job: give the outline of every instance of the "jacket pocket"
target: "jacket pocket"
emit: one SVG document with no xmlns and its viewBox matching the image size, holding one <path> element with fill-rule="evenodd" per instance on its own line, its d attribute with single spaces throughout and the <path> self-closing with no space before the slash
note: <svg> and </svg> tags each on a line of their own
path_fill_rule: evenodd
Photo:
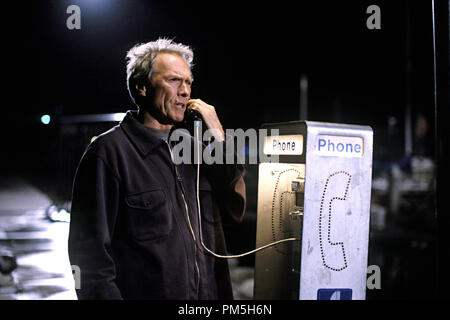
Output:
<svg viewBox="0 0 450 320">
<path fill-rule="evenodd" d="M 217 223 L 221 221 L 220 213 L 214 199 L 214 194 L 211 185 L 208 180 L 203 178 L 200 182 L 199 188 L 200 196 L 201 213 L 202 219 L 210 223 Z"/>
<path fill-rule="evenodd" d="M 172 215 L 170 208 L 166 199 L 166 195 L 163 189 L 155 189 L 148 191 L 127 195 L 125 199 L 127 210 L 127 218 L 129 231 L 134 238 L 141 241 L 148 240 L 154 240 L 168 236 L 172 228 Z"/>
</svg>

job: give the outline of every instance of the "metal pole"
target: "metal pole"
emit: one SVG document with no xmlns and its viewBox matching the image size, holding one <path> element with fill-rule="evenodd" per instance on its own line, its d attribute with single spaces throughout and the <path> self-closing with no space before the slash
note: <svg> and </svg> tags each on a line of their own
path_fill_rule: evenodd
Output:
<svg viewBox="0 0 450 320">
<path fill-rule="evenodd" d="M 306 75 L 302 74 L 300 78 L 300 112 L 299 117 L 300 115 L 300 120 L 307 120 L 308 114 L 308 79 Z"/>
<path fill-rule="evenodd" d="M 447 274 L 448 272 L 448 260 L 450 257 L 448 234 L 450 227 L 450 219 L 448 213 L 448 182 L 450 178 L 450 168 L 449 170 L 450 156 L 449 150 L 450 138 L 449 126 L 450 116 L 449 107 L 450 101 L 449 90 L 450 74 L 449 70 L 450 66 L 449 52 L 450 28 L 449 16 L 450 12 L 450 1 L 432 1 L 433 64 L 434 107 L 435 115 L 435 140 L 436 178 L 435 214 L 437 227 L 436 248 L 436 294 L 439 299 L 446 299 L 450 298 L 450 293 L 448 289 L 450 286 L 450 279 Z"/>
<path fill-rule="evenodd" d="M 438 138 L 437 107 L 437 98 L 436 61 L 435 23 L 435 5 L 434 0 L 432 0 L 432 34 L 433 56 L 433 88 L 434 108 L 434 112 L 435 116 L 434 121 L 435 126 L 434 127 L 435 134 L 434 145 L 435 160 L 437 172 L 439 163 L 438 150 Z M 439 297 L 440 286 L 439 282 L 440 276 L 440 253 L 439 255 L 440 246 L 439 235 L 440 237 L 439 226 L 438 205 L 437 174 L 435 173 L 436 184 L 435 199 L 435 211 L 434 213 L 436 221 L 437 227 L 437 232 L 436 255 L 436 264 L 435 271 L 436 269 L 435 282 L 435 294 Z"/>
<path fill-rule="evenodd" d="M 411 98 L 412 92 L 411 88 L 412 84 L 412 79 L 411 56 L 411 40 L 410 13 L 411 11 L 407 1 L 406 6 L 406 68 L 406 94 L 405 115 L 404 122 L 405 144 L 405 154 L 408 158 L 412 153 L 412 123 Z"/>
</svg>

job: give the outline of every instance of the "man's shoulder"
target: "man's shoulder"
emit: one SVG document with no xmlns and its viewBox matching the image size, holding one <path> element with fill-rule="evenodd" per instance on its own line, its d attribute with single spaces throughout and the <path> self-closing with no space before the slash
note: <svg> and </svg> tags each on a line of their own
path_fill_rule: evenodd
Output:
<svg viewBox="0 0 450 320">
<path fill-rule="evenodd" d="M 95 138 L 88 146 L 86 150 L 86 154 L 94 154 L 100 156 L 105 156 L 105 155 L 118 150 L 122 148 L 124 144 L 125 140 L 125 136 L 122 129 L 120 125 L 117 125 L 106 131 L 102 133 Z"/>
</svg>

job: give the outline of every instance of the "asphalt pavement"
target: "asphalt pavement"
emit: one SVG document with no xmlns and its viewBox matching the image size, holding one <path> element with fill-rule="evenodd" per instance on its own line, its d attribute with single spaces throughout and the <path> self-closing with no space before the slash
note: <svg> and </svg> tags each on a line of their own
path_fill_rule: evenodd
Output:
<svg viewBox="0 0 450 320">
<path fill-rule="evenodd" d="M 30 182 L 18 176 L 3 174 L 0 178 L 0 254 L 6 252 L 16 257 L 17 268 L 9 274 L 0 274 L 0 300 L 76 300 L 75 283 L 67 251 L 67 243 L 69 228 L 69 222 L 52 222 L 47 216 L 46 211 L 52 204 L 51 199 L 44 193 Z M 253 268 L 239 266 L 238 261 L 233 259 L 229 261 L 234 295 L 235 299 L 252 299 L 253 293 Z"/>
<path fill-rule="evenodd" d="M 16 256 L 17 268 L 10 274 L 0 274 L 0 300 L 42 300 L 46 299 L 67 300 L 76 299 L 74 282 L 67 252 L 67 240 L 69 228 L 69 224 L 65 222 L 52 222 L 46 218 L 46 209 L 51 205 L 51 201 L 44 193 L 22 178 L 15 176 L 2 175 L 0 185 L 0 251 L 9 252 Z"/>
</svg>

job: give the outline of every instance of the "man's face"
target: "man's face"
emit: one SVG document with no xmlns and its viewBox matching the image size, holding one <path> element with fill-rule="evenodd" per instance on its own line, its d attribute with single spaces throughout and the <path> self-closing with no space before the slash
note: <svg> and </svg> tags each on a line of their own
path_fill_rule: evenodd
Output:
<svg viewBox="0 0 450 320">
<path fill-rule="evenodd" d="M 153 108 L 158 110 L 159 114 L 158 117 L 159 122 L 166 124 L 172 124 L 183 120 L 187 103 L 190 98 L 192 81 L 191 71 L 186 61 L 179 55 L 172 53 L 159 53 L 155 59 L 153 67 L 153 72 L 150 81 L 150 87 L 147 93 Z"/>
</svg>

